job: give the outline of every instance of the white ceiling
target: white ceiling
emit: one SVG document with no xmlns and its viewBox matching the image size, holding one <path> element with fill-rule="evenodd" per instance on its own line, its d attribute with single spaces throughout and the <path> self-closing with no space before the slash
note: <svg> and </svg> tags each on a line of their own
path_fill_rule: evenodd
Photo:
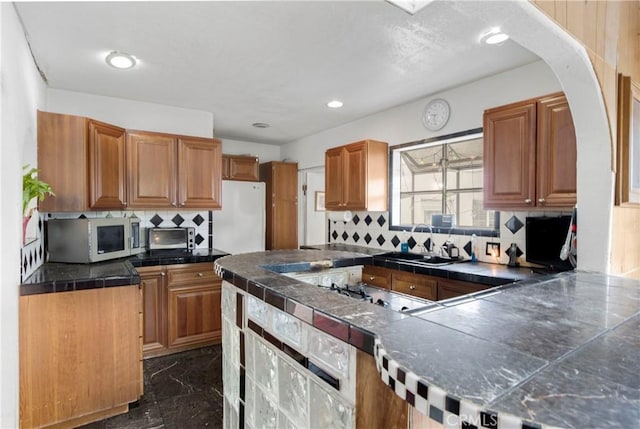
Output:
<svg viewBox="0 0 640 429">
<path fill-rule="evenodd" d="M 511 40 L 497 47 L 481 45 L 478 37 L 494 23 L 482 22 L 465 10 L 465 2 L 435 1 L 413 16 L 384 1 L 329 2 L 203 2 L 34 2 L 16 3 L 37 63 L 47 79 L 50 87 L 201 110 L 214 113 L 216 137 L 273 144 L 281 144 L 502 71 L 540 59 Z M 138 58 L 140 64 L 133 70 L 117 70 L 107 66 L 103 57 L 111 50 L 127 51 Z M 326 103 L 333 99 L 342 99 L 345 107 L 335 110 L 327 108 Z M 272 125 L 266 129 L 258 129 L 251 126 L 256 121 Z"/>
</svg>

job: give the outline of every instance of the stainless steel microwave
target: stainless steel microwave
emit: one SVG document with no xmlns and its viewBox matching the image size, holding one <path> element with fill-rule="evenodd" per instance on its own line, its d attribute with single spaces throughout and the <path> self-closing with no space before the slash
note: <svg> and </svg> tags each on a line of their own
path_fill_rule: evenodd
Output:
<svg viewBox="0 0 640 429">
<path fill-rule="evenodd" d="M 114 218 L 50 219 L 47 223 L 47 239 L 49 258 L 49 262 L 86 263 L 97 262 L 124 257 L 143 252 L 144 248 L 142 245 L 140 219 L 134 217 L 130 218 Z"/>
</svg>

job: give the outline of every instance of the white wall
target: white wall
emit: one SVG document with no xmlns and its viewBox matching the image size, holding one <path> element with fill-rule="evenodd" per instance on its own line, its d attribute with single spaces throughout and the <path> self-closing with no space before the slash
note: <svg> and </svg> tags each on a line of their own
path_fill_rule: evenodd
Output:
<svg viewBox="0 0 640 429">
<path fill-rule="evenodd" d="M 547 94 L 561 90 L 560 84 L 551 70 L 544 62 L 540 61 L 455 88 L 354 121 L 350 123 L 309 136 L 282 146 L 282 156 L 297 161 L 300 169 L 324 165 L 324 153 L 326 149 L 368 138 L 385 141 L 392 145 L 400 144 L 441 135 L 445 135 L 474 128 L 482 127 L 482 112 L 487 108 L 506 104 L 524 99 Z M 435 98 L 443 98 L 448 101 L 451 111 L 450 119 L 444 128 L 435 133 L 427 130 L 422 123 L 422 114 L 427 101 Z"/>
<path fill-rule="evenodd" d="M 213 114 L 209 112 L 156 104 L 70 91 L 49 88 L 47 91 L 46 110 L 52 112 L 84 116 L 125 128 L 211 138 L 213 131 Z"/>
<path fill-rule="evenodd" d="M 22 173 L 21 166 L 27 163 L 36 165 L 36 111 L 44 107 L 45 85 L 36 69 L 12 3 L 2 2 L 0 6 L 0 71 L 1 75 L 0 98 L 0 267 L 0 428 L 19 427 L 18 401 L 19 369 L 18 362 L 18 304 L 20 276 L 21 220 Z"/>
<path fill-rule="evenodd" d="M 222 148 L 224 154 L 237 155 L 249 155 L 258 156 L 260 163 L 272 161 L 281 161 L 281 150 L 280 146 L 234 140 L 222 138 Z"/>
</svg>

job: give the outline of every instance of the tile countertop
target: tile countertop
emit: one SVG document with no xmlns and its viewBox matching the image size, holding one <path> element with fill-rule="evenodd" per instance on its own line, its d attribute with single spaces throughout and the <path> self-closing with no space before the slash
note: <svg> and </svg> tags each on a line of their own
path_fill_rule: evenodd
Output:
<svg viewBox="0 0 640 429">
<path fill-rule="evenodd" d="M 518 428 L 559 427 L 573 428 L 638 427 L 640 415 L 640 281 L 592 273 L 570 272 L 529 279 L 439 303 L 423 311 L 408 315 L 344 297 L 278 274 L 282 272 L 312 270 L 316 262 L 331 260 L 334 266 L 355 265 L 370 262 L 373 255 L 342 250 L 300 250 L 263 252 L 225 257 L 215 261 L 216 271 L 238 287 L 270 303 L 281 303 L 281 308 L 305 321 L 374 355 L 382 379 L 401 397 L 431 418 L 450 427 L 481 427 Z"/>
<path fill-rule="evenodd" d="M 212 262 L 228 253 L 213 249 L 200 251 L 168 250 L 152 251 L 125 258 L 90 264 L 46 263 L 39 268 L 28 278 L 23 282 L 20 288 L 20 295 L 28 295 L 69 291 L 136 284 L 141 282 L 136 267 L 206 262 Z"/>
</svg>

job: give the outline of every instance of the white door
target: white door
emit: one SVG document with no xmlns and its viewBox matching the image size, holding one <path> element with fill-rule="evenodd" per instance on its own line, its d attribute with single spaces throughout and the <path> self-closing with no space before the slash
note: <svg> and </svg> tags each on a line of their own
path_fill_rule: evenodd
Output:
<svg viewBox="0 0 640 429">
<path fill-rule="evenodd" d="M 300 171 L 301 192 L 300 199 L 303 203 L 299 205 L 300 209 L 299 218 L 299 236 L 300 245 L 314 245 L 327 243 L 327 226 L 326 213 L 323 207 L 317 207 L 316 203 L 319 198 L 323 204 L 324 200 L 324 188 L 325 182 L 324 171 L 324 167 L 319 167 Z M 317 193 L 323 193 L 319 196 Z"/>
</svg>

